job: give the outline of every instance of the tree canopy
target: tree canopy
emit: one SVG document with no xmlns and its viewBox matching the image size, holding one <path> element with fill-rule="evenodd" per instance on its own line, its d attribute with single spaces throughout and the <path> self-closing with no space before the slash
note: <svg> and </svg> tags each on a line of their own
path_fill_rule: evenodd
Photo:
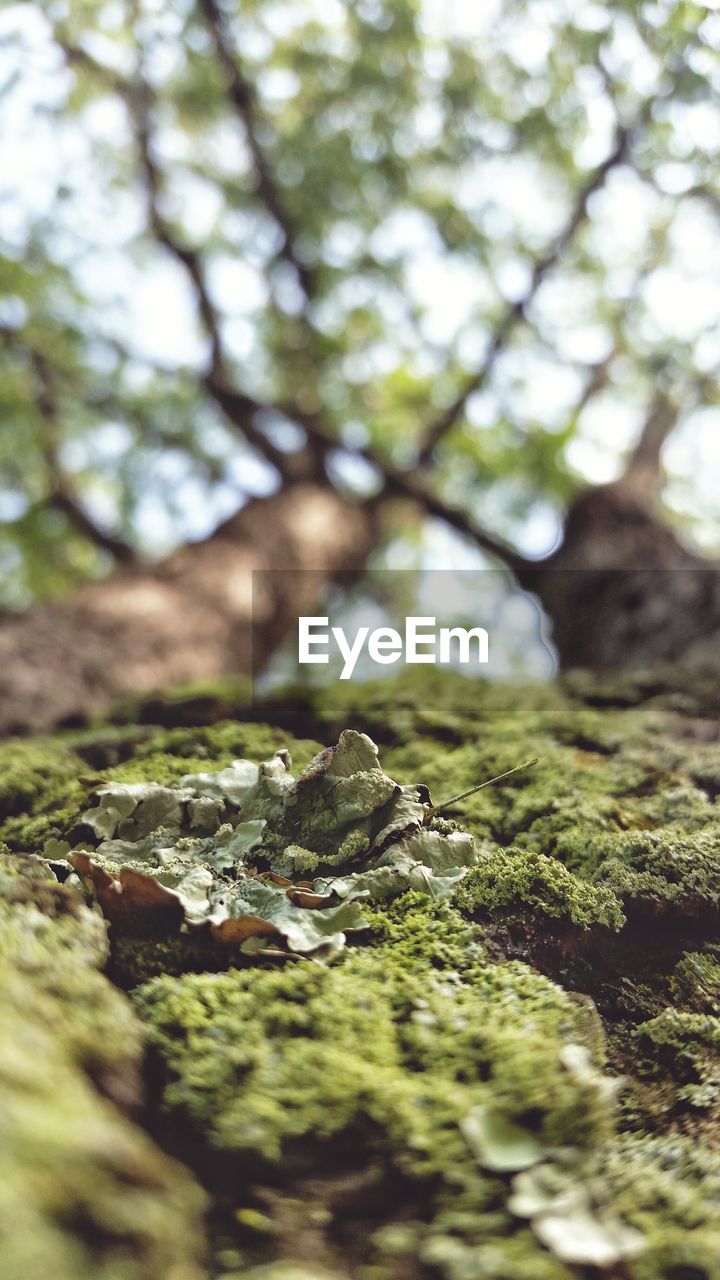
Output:
<svg viewBox="0 0 720 1280">
<path fill-rule="evenodd" d="M 248 499 L 299 479 L 318 481 L 384 512 L 403 494 L 477 548 L 512 564 L 514 551 L 537 554 L 552 546 L 565 505 L 588 479 L 612 479 L 623 455 L 655 465 L 673 433 L 674 480 L 666 494 L 672 516 L 710 548 L 709 491 L 690 481 L 691 449 L 717 431 L 715 373 L 720 355 L 718 184 L 720 16 L 707 4 L 661 0 L 603 5 L 583 0 L 513 0 L 478 6 L 415 0 L 73 0 L 10 4 L 0 20 L 0 81 L 8 136 L 0 190 L 0 521 L 0 607 L 14 609 L 207 533 Z M 401 539 L 415 556 L 427 523 L 399 527 L 388 513 L 381 526 L 380 550 Z"/>
</svg>

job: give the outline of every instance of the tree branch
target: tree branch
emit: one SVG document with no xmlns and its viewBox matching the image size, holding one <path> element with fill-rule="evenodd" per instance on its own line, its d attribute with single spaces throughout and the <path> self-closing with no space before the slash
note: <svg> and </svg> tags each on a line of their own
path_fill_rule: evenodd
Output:
<svg viewBox="0 0 720 1280">
<path fill-rule="evenodd" d="M 124 102 L 132 121 L 143 180 L 149 226 L 155 237 L 181 265 L 189 277 L 192 284 L 199 312 L 210 343 L 212 364 L 219 372 L 223 367 L 223 354 L 217 314 L 210 298 L 200 257 L 196 251 L 181 243 L 160 211 L 160 203 L 162 192 L 162 177 L 154 153 L 151 125 L 152 100 L 149 87 L 143 75 L 140 55 L 133 82 L 129 81 L 95 57 L 82 46 L 72 41 L 63 30 L 55 27 L 55 36 L 70 68 L 81 67 L 99 79 Z"/>
<path fill-rule="evenodd" d="M 317 282 L 314 272 L 298 255 L 296 245 L 298 234 L 284 197 L 257 134 L 258 115 L 254 89 L 242 72 L 237 54 L 224 16 L 216 0 L 199 0 L 199 6 L 215 48 L 218 60 L 227 77 L 230 98 L 244 129 L 255 172 L 258 195 L 283 235 L 282 257 L 293 267 L 307 301 L 311 301 L 317 294 Z"/>
<path fill-rule="evenodd" d="M 137 562 L 137 555 L 133 548 L 121 538 L 111 533 L 95 522 L 79 501 L 69 477 L 60 463 L 59 454 L 60 434 L 58 409 L 54 394 L 52 374 L 44 356 L 27 346 L 24 350 L 35 378 L 37 407 L 44 425 L 43 450 L 50 486 L 47 502 L 66 516 L 78 531 L 98 548 L 110 554 L 116 562 L 128 566 Z"/>
<path fill-rule="evenodd" d="M 624 160 L 633 129 L 623 128 L 618 131 L 615 145 L 605 161 L 596 169 L 587 183 L 578 193 L 566 225 L 547 251 L 535 262 L 529 284 L 523 296 L 507 308 L 492 338 L 488 351 L 482 364 L 475 373 L 469 376 L 453 402 L 426 426 L 417 456 L 417 465 L 424 466 L 428 464 L 437 445 L 464 414 L 469 398 L 484 387 L 516 324 L 525 317 L 528 308 L 548 274 L 559 261 L 564 251 L 585 219 L 590 199 L 604 183 L 609 173 Z"/>
<path fill-rule="evenodd" d="M 176 259 L 184 269 L 192 284 L 199 313 L 210 343 L 212 368 L 221 372 L 225 364 L 219 320 L 208 289 L 200 256 L 197 251 L 181 243 L 160 211 L 162 188 L 162 178 L 155 158 L 150 120 L 152 105 L 149 87 L 142 74 L 142 68 L 139 62 L 134 85 L 126 87 L 125 100 L 133 121 L 144 185 L 149 227 L 156 238 Z"/>
<path fill-rule="evenodd" d="M 660 494 L 664 479 L 662 456 L 665 445 L 684 415 L 678 394 L 674 399 L 666 390 L 657 392 L 635 446 L 629 456 L 622 474 L 620 483 L 630 488 L 644 500 L 651 500 Z M 717 370 L 699 374 L 683 385 L 682 390 L 686 405 L 691 396 L 696 405 L 702 402 L 711 390 L 717 387 Z"/>
<path fill-rule="evenodd" d="M 307 479 L 314 469 L 314 462 L 305 449 L 289 453 L 278 449 L 254 423 L 253 418 L 260 413 L 277 413 L 296 421 L 299 415 L 292 408 L 286 409 L 270 404 L 265 404 L 221 381 L 210 372 L 205 379 L 205 385 L 208 392 L 233 427 L 274 466 L 286 483 L 299 482 Z"/>
<path fill-rule="evenodd" d="M 149 228 L 156 239 L 179 263 L 188 277 L 195 296 L 197 308 L 210 344 L 211 354 L 210 366 L 203 380 L 208 392 L 232 425 L 243 437 L 285 480 L 306 478 L 317 471 L 317 460 L 304 453 L 301 458 L 277 449 L 253 420 L 256 414 L 273 408 L 231 387 L 219 318 L 209 293 L 201 254 L 181 242 L 161 212 L 162 174 L 155 158 L 151 123 L 152 99 L 149 86 L 142 73 L 142 62 L 139 58 L 134 83 L 130 83 L 96 59 L 81 46 L 74 44 L 61 31 L 56 37 L 69 65 L 80 65 L 101 79 L 124 101 L 132 122 L 143 180 Z"/>
<path fill-rule="evenodd" d="M 205 388 L 234 427 L 278 470 L 287 483 L 306 477 L 309 464 L 317 471 L 318 460 L 333 450 L 347 451 L 321 414 L 308 414 L 294 403 L 264 404 L 230 385 L 217 318 L 207 292 L 200 255 L 180 244 L 158 210 L 162 179 L 153 152 L 150 121 L 151 105 L 149 91 L 140 68 L 133 88 L 110 70 L 105 80 L 126 102 L 135 124 L 146 191 L 150 225 L 156 237 L 184 267 L 196 291 L 200 312 L 212 341 L 213 359 L 204 380 Z M 533 563 L 485 530 L 465 512 L 436 496 L 419 475 L 397 470 L 374 454 L 371 449 L 351 450 L 375 468 L 384 480 L 382 493 L 369 500 L 368 505 L 383 501 L 393 494 L 404 497 L 442 521 L 517 573 Z M 303 264 L 295 260 L 293 231 L 254 133 L 254 102 L 227 41 L 222 15 L 213 0 L 200 0 L 230 81 L 234 104 L 244 120 L 265 204 L 285 234 L 285 257 L 296 269 L 307 298 L 312 297 L 316 285 Z M 253 420 L 260 412 L 278 412 L 303 428 L 310 442 L 310 448 L 288 455 L 275 447 Z M 67 57 L 105 77 L 106 69 L 90 55 L 61 39 L 60 43 Z M 534 276 L 542 276 L 548 268 L 537 263 Z M 586 189 L 586 201 L 596 187 Z M 513 315 L 508 332 L 517 317 Z"/>
<path fill-rule="evenodd" d="M 666 442 L 678 423 L 679 413 L 678 409 L 664 393 L 658 393 L 655 398 L 636 444 L 626 464 L 622 478 L 623 482 L 631 484 L 634 490 L 640 492 L 648 498 L 661 490 L 663 476 L 661 456 Z"/>
<path fill-rule="evenodd" d="M 382 492 L 365 501 L 367 506 L 375 506 L 394 495 L 407 499 L 419 506 L 429 515 L 441 520 L 470 541 L 477 547 L 500 561 L 515 573 L 531 567 L 533 563 L 507 544 L 489 533 L 465 511 L 445 501 L 433 492 L 419 473 L 396 469 L 367 447 L 347 448 L 328 431 L 319 414 L 306 414 L 294 404 L 279 406 L 280 411 L 303 427 L 308 436 L 319 441 L 326 449 L 344 451 L 361 458 L 379 472 L 383 482 Z"/>
</svg>

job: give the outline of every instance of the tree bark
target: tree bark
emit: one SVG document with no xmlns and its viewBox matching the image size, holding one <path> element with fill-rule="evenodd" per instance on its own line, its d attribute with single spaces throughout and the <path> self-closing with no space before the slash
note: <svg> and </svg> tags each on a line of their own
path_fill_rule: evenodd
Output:
<svg viewBox="0 0 720 1280">
<path fill-rule="evenodd" d="M 520 584 L 537 595 L 552 624 L 552 636 L 563 668 L 582 667 L 598 671 L 645 668 L 657 663 L 676 662 L 720 672 L 720 566 L 685 547 L 654 512 L 645 487 L 632 473 L 614 484 L 587 489 L 572 502 L 565 520 L 563 539 L 556 553 L 538 564 L 515 572 Z"/>
<path fill-rule="evenodd" d="M 334 578 L 361 570 L 375 540 L 375 517 L 370 511 L 348 503 L 327 486 L 305 484 L 288 487 L 267 498 L 253 500 L 205 541 L 185 546 L 158 564 L 120 570 L 108 580 L 82 587 L 70 600 L 37 605 L 20 615 L 8 615 L 0 621 L 0 733 L 8 734 L 77 723 L 102 713 L 123 696 L 232 673 L 251 675 L 253 641 L 263 659 L 282 641 L 299 612 L 312 612 Z M 263 574 L 253 602 L 253 570 L 311 570 L 315 572 Z"/>
<path fill-rule="evenodd" d="M 377 539 L 380 507 L 353 505 L 324 483 L 288 486 L 269 498 L 253 500 L 205 541 L 188 545 L 156 565 L 123 568 L 107 581 L 86 586 L 68 601 L 43 604 L 0 620 L 0 735 L 77 724 L 105 712 L 122 697 L 230 674 L 252 674 L 254 643 L 256 668 L 262 667 L 293 626 L 299 613 L 315 611 L 332 581 L 361 572 Z M 512 566 L 519 585 L 536 594 L 549 617 L 561 667 L 601 671 L 646 668 L 662 662 L 679 662 L 717 672 L 720 667 L 720 567 L 686 548 L 654 512 L 645 487 L 628 475 L 614 484 L 587 489 L 568 508 L 561 547 L 544 561 L 529 564 L 518 557 Z M 253 570 L 315 570 L 315 573 L 268 573 L 257 578 L 253 610 Z"/>
</svg>

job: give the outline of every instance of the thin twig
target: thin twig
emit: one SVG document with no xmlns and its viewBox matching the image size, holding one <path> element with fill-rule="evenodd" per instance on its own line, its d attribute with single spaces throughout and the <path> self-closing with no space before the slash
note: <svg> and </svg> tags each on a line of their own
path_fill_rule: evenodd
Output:
<svg viewBox="0 0 720 1280">
<path fill-rule="evenodd" d="M 484 789 L 519 773 L 537 764 L 539 757 L 534 757 L 503 773 L 480 783 L 453 797 L 435 806 L 431 806 L 423 820 L 424 824 L 428 823 L 431 819 L 441 812 Z"/>
</svg>

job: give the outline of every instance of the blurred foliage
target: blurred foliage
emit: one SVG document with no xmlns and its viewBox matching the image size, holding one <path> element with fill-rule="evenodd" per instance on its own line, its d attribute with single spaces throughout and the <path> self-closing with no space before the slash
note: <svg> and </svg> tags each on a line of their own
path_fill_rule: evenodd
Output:
<svg viewBox="0 0 720 1280">
<path fill-rule="evenodd" d="M 438 493 L 477 512 L 499 537 L 549 540 L 564 505 L 598 457 L 604 466 L 632 443 L 658 386 L 675 402 L 681 423 L 709 399 L 709 380 L 720 358 L 717 147 L 720 17 L 710 4 L 629 0 L 607 7 L 588 0 L 511 0 L 479 5 L 424 0 L 231 0 L 54 0 L 10 4 L 0 17 L 0 82 L 9 155 L 0 180 L 0 607 L 17 607 L 107 571 L 114 554 L 57 500 L 58 475 L 88 519 L 142 554 L 161 554 L 176 542 L 205 533 L 250 493 L 271 490 L 278 478 L 223 416 L 204 383 L 210 354 L 189 277 L 158 231 L 158 215 L 175 243 L 200 255 L 233 384 L 269 407 L 261 428 L 286 453 L 302 443 L 302 428 L 272 406 L 296 405 L 303 414 L 323 413 L 341 444 L 332 478 L 362 495 L 377 479 L 352 451 L 367 446 L 395 466 L 412 466 L 425 427 L 478 380 L 433 457 L 432 482 Z M 157 181 L 151 192 L 138 141 L 137 103 L 143 97 Z M 252 107 L 233 99 L 234 76 L 218 49 L 218 23 Z M 593 181 L 623 136 L 624 152 Z"/>
</svg>

